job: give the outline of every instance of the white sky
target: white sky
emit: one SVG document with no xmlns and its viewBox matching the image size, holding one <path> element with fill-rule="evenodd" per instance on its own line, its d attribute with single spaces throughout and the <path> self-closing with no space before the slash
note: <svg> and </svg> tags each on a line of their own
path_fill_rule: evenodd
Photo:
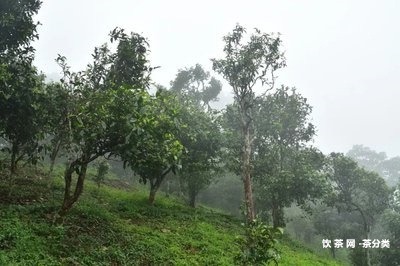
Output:
<svg viewBox="0 0 400 266">
<path fill-rule="evenodd" d="M 112 1 L 97 0 L 45 0 L 37 18 L 42 24 L 39 28 L 39 39 L 36 43 L 36 64 L 39 69 L 51 76 L 60 71 L 54 60 L 60 54 L 66 56 L 73 70 L 82 70 L 89 61 L 94 47 L 108 41 L 108 33 L 117 26 L 139 33 L 148 38 L 151 50 L 150 60 L 153 66 L 162 66 L 154 72 L 153 80 L 167 87 L 179 68 L 189 67 L 199 63 L 211 71 L 210 58 L 222 57 L 223 37 L 239 23 L 250 31 L 254 26 L 265 32 L 281 32 L 288 66 L 278 72 L 277 85 L 282 84 L 297 87 L 313 107 L 313 121 L 319 131 L 315 143 L 324 153 L 335 151 L 347 152 L 353 144 L 363 144 L 379 151 L 385 151 L 390 156 L 400 155 L 400 91 L 399 87 L 400 67 L 400 1 L 392 0 L 379 1 L 289 0 L 232 1 L 226 0 L 203 1 L 151 0 L 116 0 Z M 229 101 L 232 92 L 226 82 L 220 100 Z"/>
</svg>

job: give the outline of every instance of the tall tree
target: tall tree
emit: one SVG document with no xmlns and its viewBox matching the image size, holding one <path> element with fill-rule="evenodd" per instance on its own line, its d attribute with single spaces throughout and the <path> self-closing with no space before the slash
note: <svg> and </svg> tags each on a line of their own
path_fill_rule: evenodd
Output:
<svg viewBox="0 0 400 266">
<path fill-rule="evenodd" d="M 363 230 L 363 235 L 364 239 L 369 239 L 372 226 L 375 224 L 377 216 L 381 214 L 388 206 L 390 191 L 385 182 L 377 173 L 368 171 L 359 167 L 354 160 L 339 153 L 332 153 L 330 156 L 330 170 L 329 177 L 332 183 L 333 193 L 330 199 L 330 204 L 336 207 L 339 211 L 343 210 L 356 213 L 360 216 Z M 370 251 L 367 247 L 364 251 L 367 259 L 367 265 L 371 265 Z"/>
<path fill-rule="evenodd" d="M 175 80 L 171 82 L 171 91 L 177 98 L 182 105 L 180 115 L 180 119 L 185 126 L 181 128 L 178 136 L 185 149 L 182 159 L 182 168 L 179 172 L 179 176 L 181 187 L 188 195 L 189 199 L 189 205 L 195 207 L 196 198 L 199 192 L 211 183 L 220 168 L 219 164 L 221 144 L 221 137 L 217 111 L 213 110 L 210 105 L 210 102 L 217 101 L 222 86 L 220 82 L 203 69 L 201 65 L 195 64 L 197 66 L 178 71 Z"/>
<path fill-rule="evenodd" d="M 198 107 L 191 105 L 185 105 L 185 110 L 182 114 L 182 122 L 187 126 L 181 130 L 178 135 L 181 142 L 185 148 L 185 152 L 182 157 L 182 168 L 179 174 L 181 180 L 189 197 L 189 205 L 195 208 L 196 197 L 201 190 L 207 187 L 221 170 L 221 155 L 222 142 L 220 128 L 216 117 L 210 113 L 203 110 Z"/>
<path fill-rule="evenodd" d="M 239 110 L 241 126 L 243 155 L 242 162 L 242 171 L 245 195 L 246 209 L 247 217 L 248 221 L 252 221 L 255 217 L 253 198 L 251 175 L 251 157 L 252 141 L 251 130 L 253 117 L 252 110 L 256 100 L 255 89 L 255 85 L 260 81 L 262 85 L 270 86 L 265 91 L 272 89 L 274 82 L 274 72 L 285 65 L 285 60 L 282 53 L 279 50 L 281 42 L 280 38 L 265 33 L 261 33 L 257 28 L 251 36 L 246 44 L 244 39 L 246 31 L 244 27 L 237 25 L 232 32 L 224 37 L 225 46 L 224 47 L 225 58 L 221 59 L 212 59 L 213 65 L 213 69 L 224 77 L 228 82 L 232 88 L 234 93 L 234 98 Z"/>
<path fill-rule="evenodd" d="M 324 157 L 322 153 L 310 145 L 315 133 L 314 125 L 310 123 L 311 106 L 307 103 L 307 99 L 303 97 L 293 88 L 281 86 L 276 92 L 258 100 L 260 105 L 254 116 L 255 137 L 254 154 L 254 174 L 257 185 L 257 194 L 263 210 L 271 210 L 274 227 L 285 227 L 284 207 L 288 207 L 294 202 L 305 207 L 309 201 L 313 201 L 323 196 L 324 189 L 327 185 L 327 180 L 323 173 Z"/>
</svg>

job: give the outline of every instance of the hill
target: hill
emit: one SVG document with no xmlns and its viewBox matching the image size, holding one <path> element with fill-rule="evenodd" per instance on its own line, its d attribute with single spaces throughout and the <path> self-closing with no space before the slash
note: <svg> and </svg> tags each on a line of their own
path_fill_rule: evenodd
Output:
<svg viewBox="0 0 400 266">
<path fill-rule="evenodd" d="M 40 171 L 26 168 L 21 170 L 12 182 L 12 193 L 9 192 L 10 183 L 3 178 L 0 182 L 0 265 L 234 265 L 233 259 L 238 248 L 234 243 L 236 237 L 242 230 L 239 220 L 222 212 L 201 206 L 195 209 L 186 206 L 173 199 L 159 195 L 154 205 L 147 204 L 147 193 L 139 189 L 131 188 L 127 190 L 106 186 L 99 188 L 92 182 L 87 182 L 82 197 L 65 218 L 62 224 L 54 224 L 54 214 L 60 205 L 63 189 L 63 181 L 59 176 L 54 179 L 53 189 L 49 190 Z M 282 259 L 280 265 L 340 265 L 336 262 L 319 256 L 286 237 L 281 243 Z"/>
</svg>

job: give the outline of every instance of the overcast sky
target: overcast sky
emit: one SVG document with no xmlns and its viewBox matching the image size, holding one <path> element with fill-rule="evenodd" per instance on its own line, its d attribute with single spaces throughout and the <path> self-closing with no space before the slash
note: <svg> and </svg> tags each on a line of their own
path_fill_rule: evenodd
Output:
<svg viewBox="0 0 400 266">
<path fill-rule="evenodd" d="M 117 26 L 139 33 L 148 38 L 151 50 L 150 58 L 152 66 L 162 66 L 154 72 L 153 81 L 168 86 L 179 68 L 189 67 L 199 63 L 211 71 L 210 58 L 221 58 L 223 45 L 222 37 L 232 30 L 237 22 L 251 31 L 255 26 L 264 32 L 281 32 L 288 66 L 279 71 L 277 83 L 296 87 L 309 101 L 313 108 L 313 122 L 319 131 L 314 143 L 325 153 L 333 151 L 347 152 L 354 144 L 363 144 L 379 151 L 384 151 L 390 156 L 400 155 L 400 91 L 399 87 L 400 69 L 400 1 L 342 1 L 274 0 L 246 1 L 216 0 L 212 1 L 120 0 L 109 1 L 101 0 L 45 0 L 37 18 L 42 24 L 38 30 L 40 39 L 36 43 L 36 64 L 40 70 L 51 76 L 60 71 L 54 60 L 60 54 L 66 56 L 73 70 L 82 70 L 90 61 L 93 48 L 107 41 L 109 32 Z M 221 99 L 228 102 L 231 98 L 231 90 L 225 82 Z"/>
</svg>

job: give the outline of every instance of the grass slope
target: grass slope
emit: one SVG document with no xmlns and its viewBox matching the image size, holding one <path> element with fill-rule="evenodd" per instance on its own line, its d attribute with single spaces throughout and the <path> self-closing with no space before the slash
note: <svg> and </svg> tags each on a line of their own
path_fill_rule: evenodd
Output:
<svg viewBox="0 0 400 266">
<path fill-rule="evenodd" d="M 239 221 L 228 215 L 203 207 L 192 209 L 159 194 L 154 205 L 150 206 L 147 202 L 147 193 L 133 190 L 123 190 L 105 186 L 99 189 L 92 182 L 87 182 L 84 194 L 65 219 L 62 225 L 53 225 L 53 215 L 60 205 L 62 194 L 62 179 L 55 180 L 53 192 L 49 192 L 44 182 L 40 180 L 41 174 L 31 169 L 24 169 L 14 181 L 12 194 L 8 196 L 9 184 L 4 180 L 0 180 L 0 265 L 234 265 L 233 259 L 238 249 L 234 243 L 235 236 L 242 231 Z M 287 239 L 280 246 L 282 253 L 281 265 L 340 265 L 333 261 L 322 258 L 292 241 Z"/>
</svg>

